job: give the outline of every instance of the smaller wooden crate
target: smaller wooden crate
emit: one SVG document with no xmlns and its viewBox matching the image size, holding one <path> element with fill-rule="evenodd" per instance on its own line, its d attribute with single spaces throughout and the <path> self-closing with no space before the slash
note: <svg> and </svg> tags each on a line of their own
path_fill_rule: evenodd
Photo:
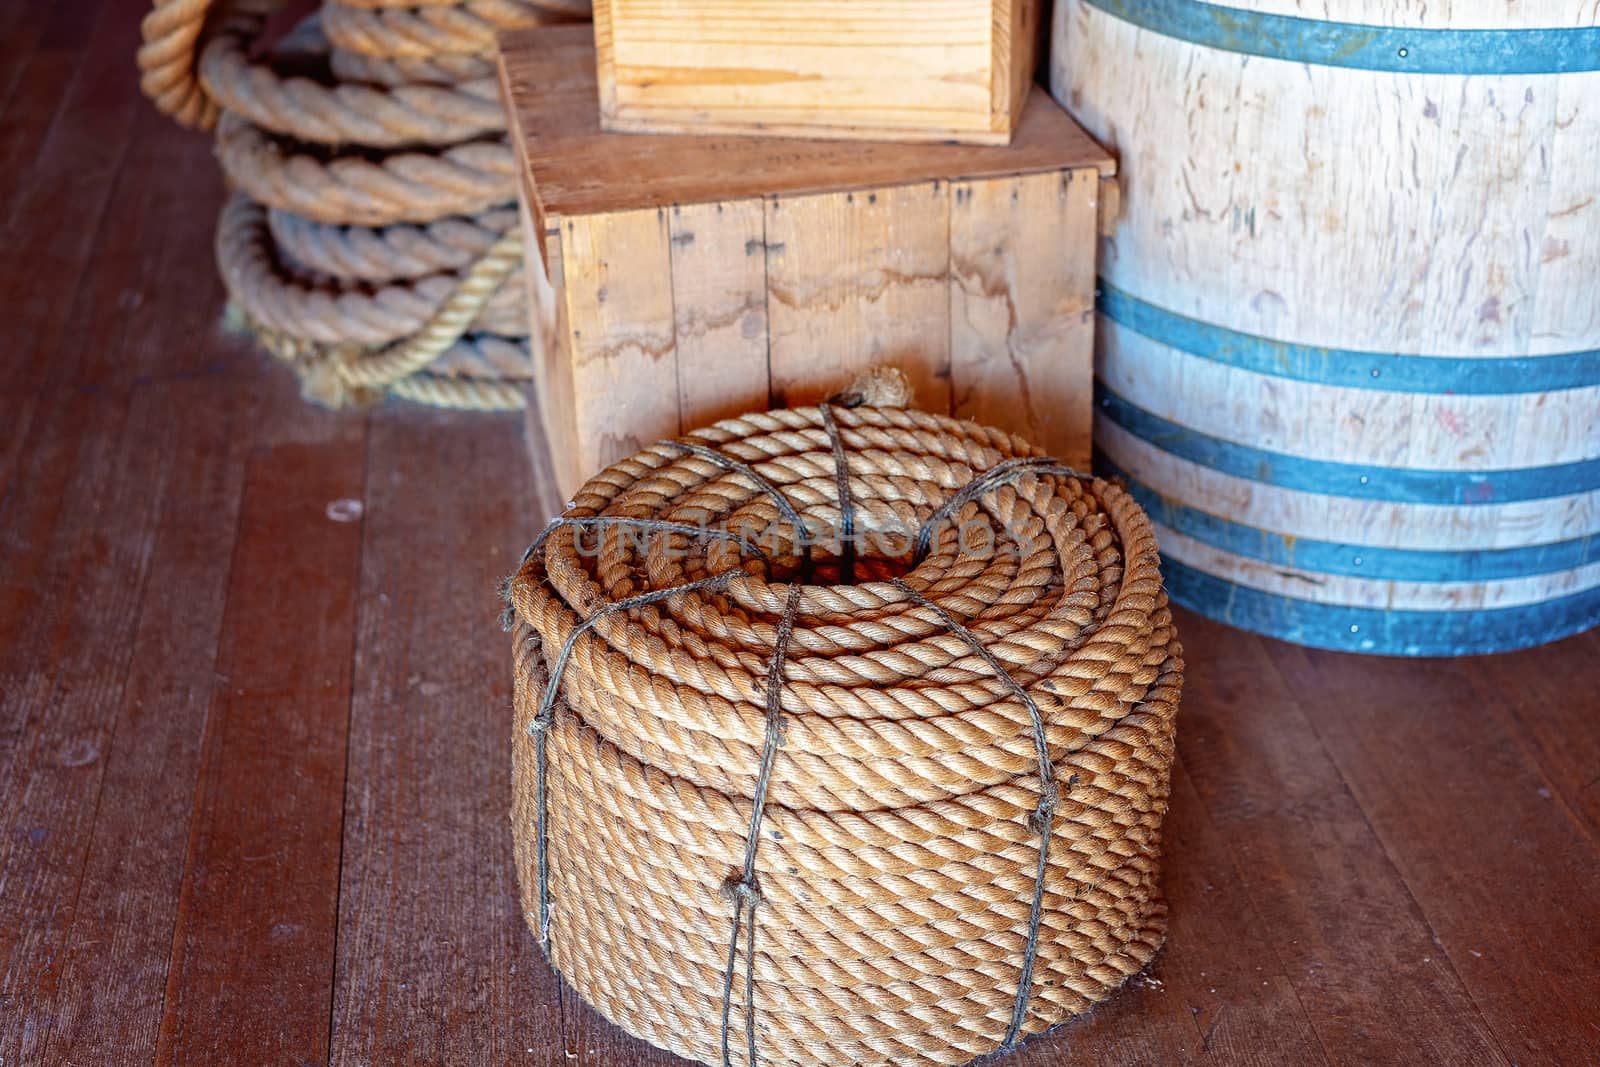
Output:
<svg viewBox="0 0 1600 1067">
<path fill-rule="evenodd" d="M 1112 159 L 1039 89 L 1034 90 L 1010 147 L 787 140 L 729 136 L 636 137 L 603 132 L 597 115 L 593 46 L 584 27 L 548 27 L 506 34 L 501 40 L 501 76 L 518 155 L 534 353 L 530 417 L 544 430 L 559 486 L 568 494 L 599 469 L 649 444 L 745 411 L 817 402 L 869 367 L 891 363 L 909 374 L 918 408 L 975 419 L 1024 435 L 1066 462 L 1088 465 L 1091 418 L 1097 222 Z"/>
<path fill-rule="evenodd" d="M 662 133 L 707 132 L 1007 144 L 1028 96 L 1034 70 L 1039 21 L 1038 0 L 594 0 L 594 14 L 602 124 L 607 130 Z"/>
</svg>

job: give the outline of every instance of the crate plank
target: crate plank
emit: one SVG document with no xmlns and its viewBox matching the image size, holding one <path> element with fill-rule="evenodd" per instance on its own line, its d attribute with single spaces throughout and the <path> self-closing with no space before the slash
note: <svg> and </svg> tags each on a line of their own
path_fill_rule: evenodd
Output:
<svg viewBox="0 0 1600 1067">
<path fill-rule="evenodd" d="M 576 455 L 578 448 L 576 405 L 573 368 L 568 346 L 568 318 L 564 293 L 553 285 L 542 261 L 529 252 L 523 273 L 525 296 L 530 320 L 529 351 L 535 374 L 526 390 L 525 442 L 534 471 L 549 470 L 553 479 L 554 457 Z M 525 251 L 537 248 L 539 240 L 535 221 L 526 196 L 519 198 L 519 219 Z"/>
<path fill-rule="evenodd" d="M 665 212 L 657 209 L 567 218 L 562 227 L 564 291 L 570 334 L 576 441 L 570 452 L 553 456 L 564 485 L 574 484 L 613 461 L 680 432 L 674 311 L 671 290 L 670 240 Z"/>
<path fill-rule="evenodd" d="M 769 398 L 766 237 L 763 206 L 759 201 L 747 200 L 673 206 L 670 213 L 671 277 L 677 347 L 678 395 L 681 423 L 686 430 L 768 406 Z"/>
<path fill-rule="evenodd" d="M 954 414 L 987 424 L 1008 426 L 1065 462 L 1087 470 L 1090 462 L 1095 281 L 1093 260 L 1069 254 L 1062 249 L 1094 244 L 1099 180 L 1093 169 L 956 184 L 950 214 L 950 316 L 951 385 Z"/>
<path fill-rule="evenodd" d="M 795 406 L 821 401 L 867 368 L 886 364 L 899 367 L 910 377 L 917 407 L 940 412 L 949 410 L 948 184 L 934 182 L 861 193 L 848 192 L 790 198 L 769 198 L 766 204 L 768 299 L 771 340 L 771 391 L 774 405 Z"/>
<path fill-rule="evenodd" d="M 991 146 L 777 139 L 730 135 L 640 137 L 606 132 L 600 126 L 593 40 L 588 28 L 557 26 L 507 32 L 500 37 L 500 80 L 541 214 L 539 230 L 547 238 L 554 233 L 550 217 L 747 198 L 915 183 L 939 179 L 976 178 L 1091 167 L 1107 175 L 1115 173 L 1114 159 L 1062 111 L 1041 88 L 1033 86 L 1010 146 Z"/>
<path fill-rule="evenodd" d="M 1031 92 L 1014 142 L 1009 148 L 774 139 L 717 135 L 637 137 L 601 130 L 592 44 L 580 29 L 555 27 L 503 35 L 499 78 L 511 114 L 526 244 L 539 252 L 528 286 L 536 378 L 530 388 L 530 441 L 535 465 L 551 462 L 564 495 L 641 444 L 748 410 L 819 401 L 873 365 L 896 364 L 911 377 L 921 409 L 943 414 L 989 413 L 1002 428 L 1041 435 L 1046 446 L 1085 466 L 1094 323 L 1084 312 L 1092 302 L 1099 190 L 1114 165 L 1040 90 Z M 965 363 L 968 393 L 957 402 L 952 395 L 952 363 Z M 952 182 L 974 192 L 960 207 L 952 200 Z M 610 29 L 603 13 L 594 32 L 603 44 Z"/>
</svg>

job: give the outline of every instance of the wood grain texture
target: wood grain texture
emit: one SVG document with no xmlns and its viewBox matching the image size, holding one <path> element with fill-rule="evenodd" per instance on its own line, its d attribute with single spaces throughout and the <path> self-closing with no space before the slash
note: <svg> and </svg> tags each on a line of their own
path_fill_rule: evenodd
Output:
<svg viewBox="0 0 1600 1067">
<path fill-rule="evenodd" d="M 1508 1059 L 1514 1062 L 1580 1063 L 1600 1059 L 1600 1031 L 1593 1024 L 1600 984 L 1591 948 L 1600 943 L 1600 897 L 1570 887 L 1600 884 L 1600 862 L 1592 838 L 1555 796 L 1549 780 L 1480 696 L 1470 677 L 1483 663 L 1462 670 L 1447 662 L 1410 664 L 1387 660 L 1357 660 L 1275 644 L 1270 655 L 1277 670 L 1301 693 L 1322 740 L 1436 936 L 1422 963 L 1439 966 L 1447 958 Z M 1523 1005 L 1537 1002 L 1545 1025 L 1526 1026 Z M 1463 844 L 1474 856 L 1469 867 L 1458 860 Z"/>
<path fill-rule="evenodd" d="M 557 286 L 561 269 L 558 251 L 552 259 L 527 257 L 523 277 L 530 322 L 529 347 L 534 374 L 526 390 L 525 434 L 531 450 L 529 457 L 535 467 L 555 456 L 571 456 L 578 451 L 577 412 L 569 319 L 564 292 Z M 519 219 L 525 248 L 546 247 L 539 239 L 536 220 L 527 194 L 519 195 Z M 548 244 L 559 250 L 559 240 L 552 239 Z"/>
<path fill-rule="evenodd" d="M 127 79 L 117 66 L 125 57 L 124 43 L 136 32 L 139 11 L 128 11 L 127 5 L 107 4 L 97 15 L 93 8 L 67 8 L 49 24 L 62 35 L 56 43 L 48 29 L 35 56 L 38 68 L 17 86 L 4 123 L 0 123 L 0 150 L 9 153 L 15 166 L 0 167 L 0 218 L 4 218 L 8 256 L 30 268 L 25 272 L 10 272 L 0 285 L 0 296 L 16 324 L 10 327 L 12 342 L 36 357 L 11 361 L 0 374 L 0 388 L 36 387 L 52 373 L 52 363 L 41 355 L 68 317 L 77 277 L 93 253 L 99 219 L 107 207 L 123 156 L 130 145 L 138 101 L 126 93 Z M 83 218 L 84 224 L 66 229 L 29 224 L 35 219 Z M 87 39 L 79 38 L 85 27 L 72 28 L 71 18 L 85 17 L 92 30 Z M 45 290 L 38 282 L 48 278 L 60 279 L 53 290 Z"/>
<path fill-rule="evenodd" d="M 139 264 L 126 256 L 102 255 L 137 226 L 120 215 L 102 231 L 67 234 L 38 264 L 56 271 L 51 295 L 33 289 L 39 279 L 22 270 L 0 272 L 0 291 L 14 299 L 4 341 L 13 348 L 0 379 L 20 387 L 53 379 L 79 382 L 84 388 L 6 393 L 4 446 L 0 448 L 0 722 L 0 810 L 7 830 L 0 845 L 0 1009 L 16 1013 L 19 1025 L 0 1034 L 0 1062 L 42 1060 L 60 1028 L 74 1026 L 86 1005 L 73 991 L 82 974 L 72 966 L 85 912 L 92 918 L 108 889 L 105 867 L 91 862 L 97 827 L 118 820 L 119 785 L 127 781 L 107 760 L 112 738 L 130 729 L 124 707 L 166 677 L 143 658 L 159 651 L 169 627 L 191 617 L 143 610 L 142 594 L 152 580 L 192 591 L 209 587 L 181 546 L 194 530 L 183 497 L 191 478 L 210 488 L 229 448 L 225 415 L 174 426 L 168 415 L 174 403 L 223 399 L 198 385 L 130 391 L 76 375 L 86 344 L 109 363 L 128 367 L 150 362 L 145 352 L 180 342 L 177 322 L 138 320 L 116 299 L 139 285 Z M 82 68 L 111 59 L 112 45 L 86 38 L 92 29 L 116 32 L 133 24 L 120 11 L 96 21 L 94 5 L 78 5 L 67 14 L 86 20 L 76 28 L 49 19 L 35 40 L 58 61 L 24 74 L 17 97 L 35 101 L 36 77 L 60 94 L 53 112 L 58 134 L 15 173 L 22 201 L 55 205 L 61 190 L 49 188 L 73 162 L 91 171 L 78 188 L 91 210 L 108 205 L 135 213 L 147 201 L 149 165 L 169 152 L 140 152 L 126 173 L 94 166 L 85 127 L 104 133 L 103 148 L 120 157 L 135 130 L 101 128 L 117 80 Z M 127 995 L 128 1043 L 151 1048 L 159 989 L 149 983 Z M 45 250 L 49 219 L 23 218 L 8 223 L 7 236 L 19 250 Z M 139 952 L 119 955 L 144 934 L 130 929 L 127 937 L 100 936 L 104 950 L 137 967 Z M 168 945 L 150 943 L 161 976 Z M 232 537 L 218 530 L 208 546 L 213 553 Z M 193 606 L 196 627 L 207 628 L 206 607 Z M 189 663 L 209 673 L 204 652 Z"/>
<path fill-rule="evenodd" d="M 0 218 L 10 223 L 18 206 L 17 193 L 30 171 L 30 165 L 44 147 L 44 136 L 57 114 L 81 93 L 67 91 L 81 81 L 88 34 L 100 22 L 103 0 L 74 0 L 52 6 L 47 18 L 18 4 L 11 4 L 0 44 L 4 51 L 0 61 L 0 129 Z"/>
<path fill-rule="evenodd" d="M 1113 283 L 1161 306 L 1236 330 L 1307 344 L 1402 353 L 1484 357 L 1576 351 L 1600 347 L 1600 324 L 1579 294 L 1600 250 L 1599 206 L 1578 162 L 1600 137 L 1599 74 L 1488 76 L 1411 75 L 1257 60 L 1140 30 L 1080 0 L 1057 4 L 1051 79 L 1053 94 L 1094 136 L 1119 152 L 1124 220 L 1108 245 L 1104 272 Z M 1590 4 L 1565 17 L 1549 6 L 1514 21 L 1593 25 L 1600 14 Z M 1444 26 L 1433 6 L 1387 5 L 1400 21 Z M 1337 19 L 1323 4 L 1306 4 L 1303 17 Z M 1344 158 L 1345 146 L 1360 146 L 1358 158 Z"/>
<path fill-rule="evenodd" d="M 149 1063 L 154 1055 L 181 876 L 202 728 L 209 707 L 228 575 L 215 561 L 231 554 L 249 439 L 238 431 L 261 407 L 241 384 L 203 371 L 217 356 L 217 345 L 193 342 L 206 334 L 210 314 L 199 300 L 160 316 L 140 315 L 133 294 L 161 299 L 162 287 L 211 255 L 210 219 L 197 218 L 183 195 L 209 191 L 173 189 L 165 178 L 173 169 L 208 159 L 207 146 L 184 139 L 139 136 L 163 121 L 152 113 L 139 115 L 126 165 L 120 171 L 101 235 L 50 363 L 55 378 L 99 390 L 98 400 L 126 392 L 132 433 L 125 439 L 128 486 L 149 500 L 152 542 L 144 570 L 134 572 L 144 589 L 165 590 L 130 614 L 118 645 L 127 653 L 121 676 L 110 679 L 117 695 L 101 702 L 69 747 L 77 780 L 65 782 L 79 803 L 92 806 L 92 828 L 76 838 L 85 851 L 71 860 L 77 895 L 63 893 L 67 920 L 52 948 L 52 975 L 33 1003 L 44 1022 L 23 1059 L 51 1062 L 61 1048 L 104 1048 L 103 1064 Z M 220 300 L 219 283 L 187 281 L 186 293 Z M 115 489 L 96 506 L 115 506 Z M 179 409 L 195 413 L 188 420 L 169 417 Z M 42 787 L 34 801 L 53 803 Z M 156 231 L 164 239 L 140 245 Z"/>
<path fill-rule="evenodd" d="M 94 804 L 74 841 L 83 849 L 71 872 L 79 882 L 58 941 L 54 985 L 33 1001 L 48 1018 L 27 1061 L 53 1062 L 67 1049 L 103 1049 L 102 1064 L 149 1064 L 155 1054 L 200 745 L 211 696 L 228 576 L 214 561 L 231 553 L 243 479 L 243 444 L 233 439 L 235 421 L 254 405 L 222 382 L 184 382 L 138 389 L 135 399 L 144 456 L 162 458 L 141 473 L 141 489 L 151 495 L 156 518 L 148 561 L 141 577 L 144 590 L 165 590 L 130 615 L 119 691 L 100 704 L 101 722 L 79 724 L 79 732 L 59 746 L 57 759 L 77 780 L 62 783 Z M 194 410 L 195 417 L 176 424 L 165 417 L 178 404 Z M 46 801 L 49 793 L 38 788 L 35 801 Z"/>
<path fill-rule="evenodd" d="M 1069 465 L 1089 469 L 1092 413 L 1095 275 L 1093 258 L 1072 254 L 1073 249 L 1092 246 L 1097 229 L 1098 172 L 1080 171 L 954 184 L 950 210 L 950 336 L 952 408 L 956 416 L 1011 428 Z"/>
<path fill-rule="evenodd" d="M 1505 1063 L 1497 1039 L 1466 992 L 1458 973 L 1435 943 L 1435 932 L 1371 826 L 1371 813 L 1352 794 L 1339 766 L 1324 748 L 1315 725 L 1333 710 L 1306 701 L 1305 684 L 1280 677 L 1267 650 L 1288 648 L 1185 613 L 1181 624 L 1187 663 L 1185 717 L 1179 728 L 1184 767 L 1243 877 L 1256 920 L 1271 932 L 1274 952 L 1330 1062 Z M 1346 672 L 1361 673 L 1372 660 L 1347 660 Z M 1395 707 L 1386 700 L 1374 707 L 1374 715 Z"/>
<path fill-rule="evenodd" d="M 1571 669 L 1565 666 L 1575 656 L 1600 656 L 1600 632 L 1594 631 L 1553 645 L 1484 660 L 1479 668 L 1468 673 L 1475 691 L 1486 706 L 1497 712 L 1507 735 L 1522 739 L 1523 746 L 1550 784 L 1555 799 L 1572 811 L 1594 840 L 1600 841 L 1600 719 L 1591 700 L 1575 699 L 1566 691 Z"/>
<path fill-rule="evenodd" d="M 546 437 L 558 484 L 570 496 L 588 477 L 649 441 L 774 403 L 806 403 L 831 395 L 867 367 L 893 363 L 910 373 L 921 404 L 931 410 L 974 415 L 980 396 L 994 389 L 982 412 L 1086 466 L 1093 322 L 1083 314 L 1092 302 L 1098 187 L 1112 164 L 1059 110 L 1035 93 L 1016 143 L 1005 151 L 964 146 L 858 145 L 703 136 L 641 139 L 602 132 L 595 114 L 594 49 L 580 29 L 558 28 L 504 36 L 499 72 L 522 165 L 519 182 L 525 240 L 540 251 L 545 273 L 529 272 L 528 290 L 535 363 L 529 438 Z M 999 191 L 972 209 L 951 200 L 949 177 L 965 187 L 1040 190 L 1013 204 Z M 969 372 L 961 407 L 952 406 L 951 365 L 957 349 Z M 1003 33 L 1032 36 L 1032 17 L 1011 9 Z M 613 30 L 619 4 L 600 19 L 594 33 L 603 42 Z M 951 282 L 952 251 L 967 258 L 960 280 Z M 1056 189 L 1066 172 L 1080 176 L 1071 189 Z M 720 19 L 729 11 L 712 5 L 704 17 Z"/>
<path fill-rule="evenodd" d="M 671 283 L 675 324 L 678 403 L 682 428 L 686 431 L 726 418 L 766 408 L 769 402 L 767 256 L 764 207 L 758 199 L 674 206 L 670 211 Z"/>
<path fill-rule="evenodd" d="M 1007 144 L 1029 80 L 1016 72 L 1032 72 L 1037 0 L 722 0 L 602 0 L 596 5 L 599 88 L 603 126 L 611 130 L 651 133 L 709 132 L 893 140 L 959 141 L 987 144 Z"/>
<path fill-rule="evenodd" d="M 1039 49 L 1043 42 L 1040 35 L 1041 11 L 1048 5 L 1042 0 L 1013 0 L 994 4 L 991 34 L 990 131 L 1005 131 L 1008 139 L 1026 104 L 1038 65 Z"/>
<path fill-rule="evenodd" d="M 170 466 L 126 457 L 128 440 L 149 431 L 160 410 L 146 401 L 134 411 L 126 394 L 51 403 L 33 419 L 27 469 L 11 483 L 4 519 L 3 621 L 0 625 L 5 651 L 0 681 L 7 707 L 0 728 L 11 741 L 0 754 L 0 803 L 9 831 L 0 842 L 0 932 L 4 969 L 0 995 L 19 1021 L 0 1037 L 0 1057 L 15 1063 L 35 1058 L 51 1024 L 49 1010 L 59 977 L 59 951 L 70 927 L 107 744 L 143 586 L 160 522 L 158 505 L 139 483 L 170 478 Z M 106 663 L 76 635 L 102 628 L 119 647 L 117 657 Z M 120 509 L 116 535 L 104 536 L 102 506 Z M 67 428 L 93 422 L 94 431 L 73 434 Z"/>
<path fill-rule="evenodd" d="M 567 218 L 562 225 L 563 294 L 569 331 L 575 446 L 568 454 L 555 454 L 559 481 L 569 492 L 593 473 L 659 439 L 676 436 L 682 429 L 676 398 L 678 391 L 669 225 L 664 209 L 648 210 Z"/>
<path fill-rule="evenodd" d="M 1407 0 L 1229 0 L 1227 6 L 1243 10 L 1382 26 L 1421 27 L 1463 29 L 1514 29 L 1556 25 L 1565 26 L 1593 25 L 1595 10 L 1587 5 L 1530 9 L 1500 0 L 1452 0 L 1420 7 Z"/>
<path fill-rule="evenodd" d="M 916 404 L 930 411 L 948 411 L 950 406 L 949 185 L 935 182 L 889 188 L 861 194 L 847 192 L 766 200 L 768 313 L 770 334 L 771 396 L 777 407 L 815 403 L 848 384 L 858 373 L 877 365 L 898 366 L 911 380 Z"/>
<path fill-rule="evenodd" d="M 366 455 L 364 422 L 314 419 L 309 439 L 277 441 L 255 451 L 247 467 L 214 695 L 206 722 L 165 995 L 156 1063 L 223 1062 L 252 1058 L 280 1061 L 326 1058 L 340 860 L 339 831 L 342 815 L 361 533 L 359 523 L 338 519 L 339 501 L 360 501 Z"/>
<path fill-rule="evenodd" d="M 339 937 L 329 1063 L 352 1065 L 412 1062 L 497 1065 L 525 1061 L 528 1046 L 548 1047 L 558 1039 L 557 982 L 518 922 L 481 922 L 482 914 L 515 917 L 517 892 L 512 867 L 505 860 L 510 783 L 504 731 L 511 692 L 493 589 L 516 564 L 528 532 L 540 527 L 544 513 L 523 466 L 499 454 L 517 428 L 515 416 L 472 420 L 390 410 L 373 419 L 362 531 L 359 655 L 352 696 L 339 899 Z M 431 488 L 447 481 L 458 487 L 448 495 Z"/>
<path fill-rule="evenodd" d="M 371 415 L 335 416 L 307 407 L 282 369 L 211 328 L 221 300 L 206 244 L 221 192 L 204 138 L 137 117 L 133 65 L 125 60 L 137 5 L 94 23 L 93 6 L 62 5 L 37 34 L 7 106 L 44 115 L 17 170 L 0 173 L 26 199 L 6 204 L 5 235 L 20 254 L 0 260 L 0 291 L 19 299 L 0 327 L 0 665 L 0 1057 L 9 1065 L 147 1064 L 168 1063 L 424 1062 L 655 1067 L 679 1063 L 604 1024 L 545 968 L 506 889 L 512 862 L 504 790 L 508 671 L 492 583 L 559 504 L 543 449 L 531 483 L 515 419 L 444 415 L 393 405 Z M 1586 1063 L 1600 1057 L 1593 1025 L 1596 863 L 1597 635 L 1495 658 L 1404 666 L 1291 649 L 1178 612 L 1190 673 L 1179 732 L 1180 766 L 1163 842 L 1172 934 L 1153 968 L 1100 1008 L 1025 1046 L 1001 1064 Z M 362 522 L 333 523 L 325 507 L 334 492 L 365 504 Z M 37 14 L 0 3 L 0 44 Z M 71 177 L 75 157 L 98 146 L 108 156 Z M 273 928 L 314 914 L 317 933 Z"/>
</svg>

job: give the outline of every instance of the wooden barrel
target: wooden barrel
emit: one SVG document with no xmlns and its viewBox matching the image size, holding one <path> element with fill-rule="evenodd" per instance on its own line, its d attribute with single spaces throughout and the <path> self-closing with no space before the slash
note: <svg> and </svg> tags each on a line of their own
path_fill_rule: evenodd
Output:
<svg viewBox="0 0 1600 1067">
<path fill-rule="evenodd" d="M 1124 213 L 1102 251 L 1096 433 L 1097 463 L 1124 478 L 1155 520 L 1173 598 L 1212 617 L 1302 644 L 1394 655 L 1453 655 L 1519 648 L 1577 632 L 1600 621 L 1600 34 L 1600 5 L 1460 0 L 1235 0 L 1227 7 L 1187 0 L 1057 0 L 1051 78 L 1055 98 L 1120 156 Z"/>
</svg>

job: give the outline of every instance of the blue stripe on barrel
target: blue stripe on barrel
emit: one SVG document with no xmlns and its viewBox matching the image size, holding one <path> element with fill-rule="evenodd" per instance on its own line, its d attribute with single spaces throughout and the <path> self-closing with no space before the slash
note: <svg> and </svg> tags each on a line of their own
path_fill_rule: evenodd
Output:
<svg viewBox="0 0 1600 1067">
<path fill-rule="evenodd" d="M 1499 652 L 1525 648 L 1578 633 L 1600 623 L 1600 587 L 1534 604 L 1454 611 L 1388 610 L 1324 604 L 1268 593 L 1223 580 L 1166 557 L 1162 564 L 1164 581 L 1173 600 L 1228 624 L 1300 644 L 1342 651 L 1401 656 L 1450 656 Z"/>
<path fill-rule="evenodd" d="M 1589 536 L 1548 543 L 1502 548 L 1466 549 L 1430 549 L 1390 547 L 1350 542 L 1329 542 L 1247 526 L 1165 497 L 1133 477 L 1105 452 L 1096 449 L 1095 470 L 1104 477 L 1120 479 L 1152 519 L 1160 525 L 1215 548 L 1275 566 L 1365 579 L 1423 582 L 1476 582 L 1533 577 L 1559 573 L 1600 561 L 1600 538 Z"/>
<path fill-rule="evenodd" d="M 1254 335 L 1193 319 L 1139 299 L 1101 278 L 1097 298 L 1098 311 L 1111 322 L 1158 343 L 1196 357 L 1261 374 L 1321 385 L 1410 393 L 1474 395 L 1510 395 L 1600 386 L 1600 349 L 1540 356 L 1492 357 L 1459 357 L 1397 354 L 1296 344 Z"/>
<path fill-rule="evenodd" d="M 1296 16 L 1258 12 L 1189 0 L 1083 0 L 1086 4 L 1151 32 L 1206 47 L 1289 62 L 1396 73 L 1463 75 L 1529 75 L 1577 73 L 1600 70 L 1600 27 L 1501 29 L 1421 29 L 1316 20 Z"/>
<path fill-rule="evenodd" d="M 1313 459 L 1255 447 L 1215 437 L 1161 418 L 1113 392 L 1102 382 L 1096 382 L 1097 411 L 1133 435 L 1174 456 L 1232 476 L 1306 492 L 1399 503 L 1460 506 L 1492 505 L 1564 496 L 1600 489 L 1600 458 L 1545 466 L 1486 470 L 1450 470 L 1390 467 Z"/>
</svg>

